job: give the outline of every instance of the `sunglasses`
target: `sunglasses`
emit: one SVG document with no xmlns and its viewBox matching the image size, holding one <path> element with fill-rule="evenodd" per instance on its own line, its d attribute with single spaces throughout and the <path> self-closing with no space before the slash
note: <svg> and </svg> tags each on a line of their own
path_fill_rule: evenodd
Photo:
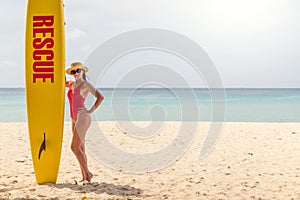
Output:
<svg viewBox="0 0 300 200">
<path fill-rule="evenodd" d="M 71 70 L 70 74 L 71 73 L 73 75 L 77 73 L 81 73 L 82 69 L 78 68 L 77 70 Z"/>
</svg>

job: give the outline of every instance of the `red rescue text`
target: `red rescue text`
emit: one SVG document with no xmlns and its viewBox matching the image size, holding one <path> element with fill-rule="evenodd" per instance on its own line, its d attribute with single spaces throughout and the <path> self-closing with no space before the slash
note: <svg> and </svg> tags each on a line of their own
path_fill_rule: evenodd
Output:
<svg viewBox="0 0 300 200">
<path fill-rule="evenodd" d="M 36 83 L 38 79 L 43 82 L 49 82 L 54 83 L 54 56 L 55 56 L 53 47 L 55 43 L 54 38 L 54 16 L 33 16 L 33 43 L 32 41 L 33 49 L 33 55 L 32 53 L 33 63 L 32 67 L 33 71 L 33 83 Z"/>
</svg>

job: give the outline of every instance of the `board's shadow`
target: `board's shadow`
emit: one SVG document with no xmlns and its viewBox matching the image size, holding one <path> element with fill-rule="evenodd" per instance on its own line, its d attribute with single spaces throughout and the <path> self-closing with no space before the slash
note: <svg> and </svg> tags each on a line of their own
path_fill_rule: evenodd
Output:
<svg viewBox="0 0 300 200">
<path fill-rule="evenodd" d="M 89 193 L 90 192 L 98 194 L 106 193 L 110 195 L 125 196 L 135 196 L 139 197 L 141 196 L 143 191 L 141 189 L 132 187 L 128 185 L 117 185 L 110 183 L 100 182 L 102 183 L 94 182 L 88 185 L 79 185 L 68 183 L 59 183 L 54 185 L 55 187 L 59 189 L 68 188 L 72 190 L 74 190 L 85 193 Z"/>
</svg>

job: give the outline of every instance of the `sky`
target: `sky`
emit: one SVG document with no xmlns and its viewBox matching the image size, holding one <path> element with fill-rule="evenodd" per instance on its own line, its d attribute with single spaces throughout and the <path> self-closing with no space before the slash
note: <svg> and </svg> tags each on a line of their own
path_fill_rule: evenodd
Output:
<svg viewBox="0 0 300 200">
<path fill-rule="evenodd" d="M 179 0 L 112 0 L 108 1 L 98 0 L 81 1 L 77 0 L 65 0 L 66 42 L 66 66 L 75 61 L 85 62 L 88 57 L 97 47 L 115 36 L 125 32 L 142 28 L 156 28 L 174 31 L 188 37 L 204 49 L 213 62 L 223 82 L 224 87 L 247 88 L 300 88 L 300 1 L 296 0 L 191 0 L 187 1 Z M 0 63 L 2 71 L 2 76 L 0 80 L 0 87 L 24 87 L 24 41 L 26 10 L 26 0 L 0 0 Z M 110 81 L 119 79 L 116 69 L 106 74 L 103 84 L 109 87 Z M 193 86 L 197 87 L 197 77 L 193 77 L 193 71 L 188 69 L 184 71 L 190 79 Z M 180 71 L 179 60 L 174 59 L 169 63 L 163 63 Z M 157 52 L 148 53 L 142 54 L 149 59 L 156 56 Z M 166 55 L 160 55 L 163 61 L 169 57 L 162 58 Z M 130 59 L 139 59 L 140 55 Z M 130 67 L 129 60 L 126 67 Z"/>
</svg>

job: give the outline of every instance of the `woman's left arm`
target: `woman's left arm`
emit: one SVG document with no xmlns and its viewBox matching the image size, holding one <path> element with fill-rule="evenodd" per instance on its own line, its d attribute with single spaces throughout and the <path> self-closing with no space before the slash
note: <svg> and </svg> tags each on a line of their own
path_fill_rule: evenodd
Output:
<svg viewBox="0 0 300 200">
<path fill-rule="evenodd" d="M 88 82 L 85 83 L 87 84 L 85 84 L 89 92 L 93 94 L 96 98 L 96 100 L 94 104 L 89 111 L 87 112 L 91 114 L 93 112 L 97 109 L 104 99 L 104 96 L 92 85 Z"/>
</svg>

